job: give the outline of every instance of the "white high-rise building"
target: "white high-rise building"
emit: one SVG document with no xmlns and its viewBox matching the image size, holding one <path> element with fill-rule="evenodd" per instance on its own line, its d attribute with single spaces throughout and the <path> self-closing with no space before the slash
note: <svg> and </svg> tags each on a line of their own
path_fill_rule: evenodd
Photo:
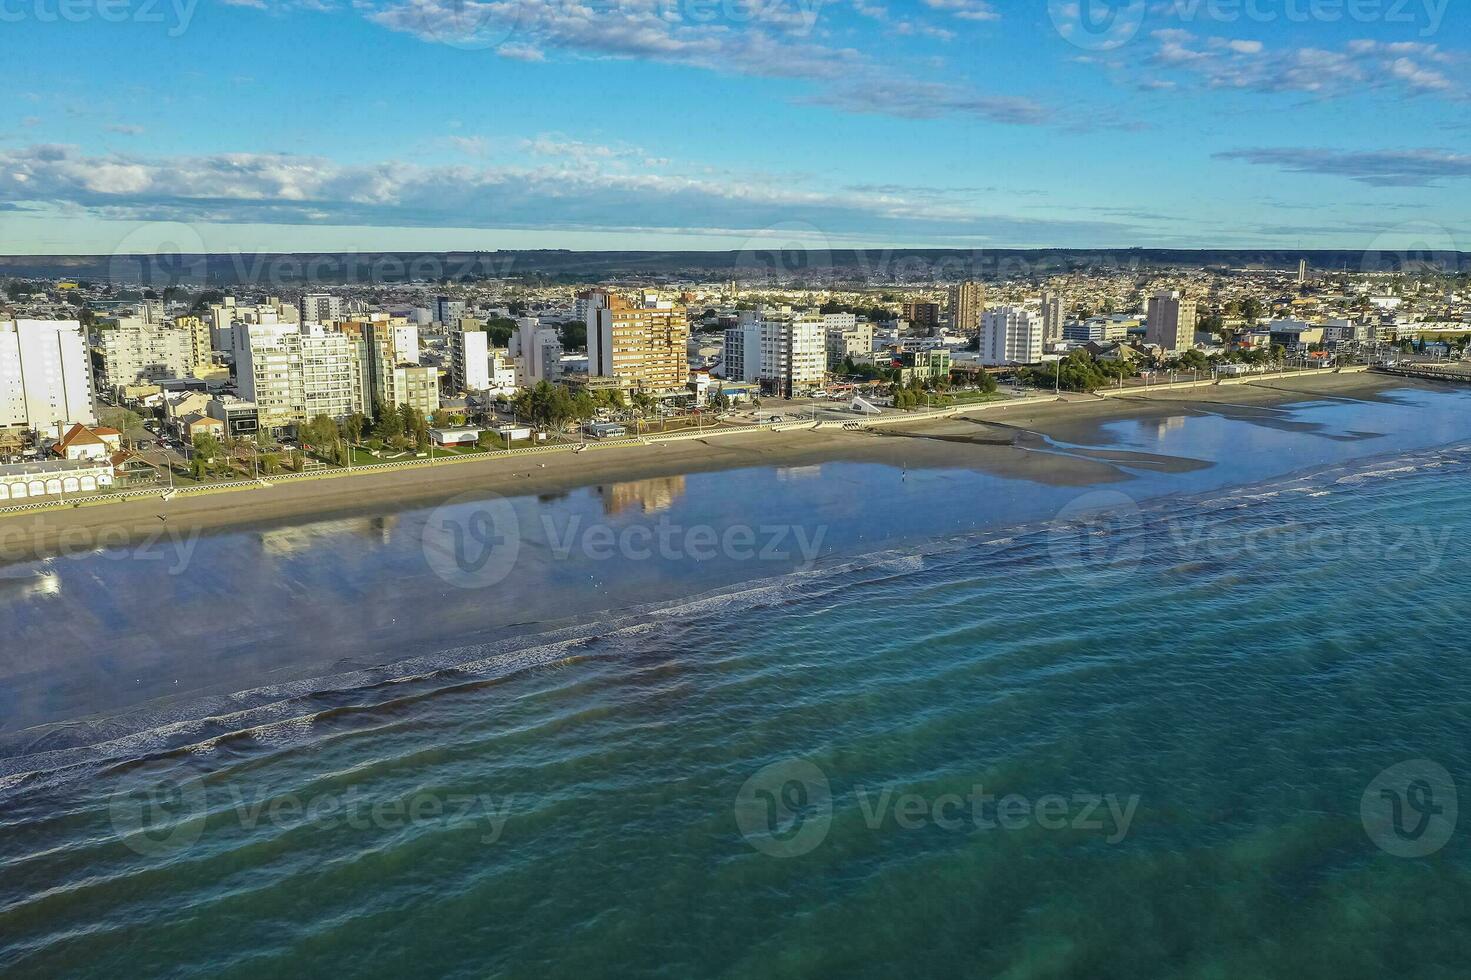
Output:
<svg viewBox="0 0 1471 980">
<path fill-rule="evenodd" d="M 102 377 L 98 379 L 98 387 L 114 393 L 120 387 L 139 383 L 191 377 L 196 360 L 194 331 L 186 327 L 177 327 L 142 317 L 120 317 L 114 325 L 98 330 L 98 345 L 103 364 Z"/>
<path fill-rule="evenodd" d="M 991 366 L 1035 363 L 1041 360 L 1043 351 L 1043 325 L 1041 316 L 1023 307 L 1015 306 L 1002 306 L 986 310 L 981 316 L 980 359 L 982 364 Z"/>
<path fill-rule="evenodd" d="M 47 431 L 70 423 L 97 424 L 93 403 L 93 385 L 89 358 L 80 322 L 75 320 L 53 321 L 20 319 L 13 321 L 0 321 L 0 427 L 18 427 Z"/>
<path fill-rule="evenodd" d="M 487 392 L 492 386 L 489 357 L 489 336 L 480 320 L 469 318 L 460 318 L 448 331 L 448 344 L 450 359 L 450 388 L 456 393 Z"/>
<path fill-rule="evenodd" d="M 742 312 L 739 324 L 727 330 L 724 356 L 725 376 L 732 380 L 758 381 L 783 397 L 789 397 L 822 384 L 826 380 L 827 360 L 827 325 L 822 316 L 782 311 L 759 310 Z"/>
<path fill-rule="evenodd" d="M 325 293 L 313 293 L 302 296 L 299 305 L 301 322 L 322 323 L 339 320 L 343 315 L 343 301 L 341 297 Z"/>
<path fill-rule="evenodd" d="M 337 419 L 365 410 L 359 353 L 351 337 L 339 331 L 330 331 L 318 324 L 245 324 L 238 327 L 237 386 L 241 398 L 257 404 L 262 428 L 273 429 L 310 420 L 322 414 Z"/>
<path fill-rule="evenodd" d="M 517 320 L 517 329 L 511 336 L 510 354 L 515 360 L 517 368 L 517 385 L 524 387 L 531 386 L 543 381 L 554 382 L 560 379 L 562 348 L 558 331 L 554 328 L 541 326 L 538 318 L 524 317 Z"/>
<path fill-rule="evenodd" d="M 1147 310 L 1146 342 L 1158 345 L 1167 351 L 1176 351 L 1193 347 L 1196 322 L 1196 302 L 1183 297 L 1179 291 L 1161 290 L 1149 299 Z"/>
</svg>

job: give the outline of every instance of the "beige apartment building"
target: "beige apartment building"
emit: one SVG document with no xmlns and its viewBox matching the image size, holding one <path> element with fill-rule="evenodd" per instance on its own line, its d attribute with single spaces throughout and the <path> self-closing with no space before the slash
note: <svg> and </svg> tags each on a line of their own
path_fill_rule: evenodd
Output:
<svg viewBox="0 0 1471 980">
<path fill-rule="evenodd" d="M 649 392 L 660 393 L 684 389 L 688 380 L 688 347 L 689 329 L 686 308 L 666 301 L 648 300 L 636 303 L 617 294 L 601 292 L 591 296 L 586 309 L 590 375 L 623 379 Z"/>
</svg>

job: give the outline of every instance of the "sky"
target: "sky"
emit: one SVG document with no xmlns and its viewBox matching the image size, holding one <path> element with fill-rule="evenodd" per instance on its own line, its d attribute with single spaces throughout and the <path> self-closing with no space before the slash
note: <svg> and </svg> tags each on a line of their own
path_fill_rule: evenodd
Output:
<svg viewBox="0 0 1471 980">
<path fill-rule="evenodd" d="M 0 254 L 541 248 L 594 249 L 734 249 L 782 247 L 1242 247 L 1471 250 L 1471 2 L 1412 0 L 488 0 L 0 0 L 7 92 L 0 100 Z"/>
</svg>

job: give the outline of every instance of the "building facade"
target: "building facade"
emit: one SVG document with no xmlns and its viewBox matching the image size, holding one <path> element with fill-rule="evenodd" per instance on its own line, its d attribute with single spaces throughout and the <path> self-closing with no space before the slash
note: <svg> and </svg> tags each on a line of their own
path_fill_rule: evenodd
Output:
<svg viewBox="0 0 1471 980">
<path fill-rule="evenodd" d="M 1020 306 L 1003 306 L 985 311 L 982 320 L 980 358 L 982 364 L 992 366 L 1035 363 L 1041 360 L 1043 349 L 1042 322 L 1040 315 Z"/>
<path fill-rule="evenodd" d="M 1193 347 L 1196 322 L 1196 304 L 1177 291 L 1160 290 L 1148 302 L 1146 328 L 1146 342 L 1160 346 L 1167 351 L 1177 351 Z"/>
<path fill-rule="evenodd" d="M 827 327 L 822 317 L 798 313 L 757 311 L 743 311 L 738 326 L 726 330 L 725 361 L 726 378 L 730 380 L 759 382 L 767 391 L 789 398 L 825 383 L 827 366 Z"/>
<path fill-rule="evenodd" d="M 303 323 L 325 323 L 341 319 L 343 315 L 343 302 L 341 297 L 325 293 L 311 293 L 303 296 L 299 302 L 300 318 Z"/>
<path fill-rule="evenodd" d="M 684 390 L 688 379 L 688 350 L 689 328 L 686 308 L 667 301 L 647 299 L 635 303 L 615 293 L 589 299 L 587 312 L 589 375 L 619 378 L 648 392 L 665 393 Z"/>
<path fill-rule="evenodd" d="M 257 405 L 260 428 L 272 430 L 308 421 L 322 414 L 339 420 L 362 410 L 365 406 L 360 354 L 352 337 L 342 332 L 330 330 L 318 324 L 277 324 L 243 324 L 237 334 L 237 388 L 242 399 Z"/>
<path fill-rule="evenodd" d="M 1058 340 L 1063 339 L 1064 319 L 1064 302 L 1062 297 L 1059 293 L 1052 291 L 1044 291 L 1041 306 L 1042 327 L 1044 344 Z"/>
<path fill-rule="evenodd" d="M 0 427 L 18 427 L 36 430 L 48 430 L 69 423 L 96 424 L 91 364 L 81 326 L 77 320 L 54 321 L 20 319 L 0 322 Z"/>
<path fill-rule="evenodd" d="M 192 377 L 196 362 L 195 334 L 187 329 L 155 322 L 141 317 L 120 317 L 112 324 L 97 331 L 98 349 L 102 364 L 102 373 L 98 380 L 98 388 L 114 393 L 120 388 L 134 384 Z"/>
<path fill-rule="evenodd" d="M 967 336 L 976 336 L 980 328 L 980 316 L 984 309 L 985 299 L 985 290 L 981 283 L 973 281 L 964 281 L 950 287 L 948 301 L 951 329 L 960 334 Z"/>
<path fill-rule="evenodd" d="M 492 386 L 490 363 L 489 335 L 480 319 L 460 318 L 448 329 L 449 377 L 450 389 L 456 393 L 470 393 L 488 391 Z"/>
<path fill-rule="evenodd" d="M 931 336 L 938 332 L 940 324 L 940 307 L 937 303 L 925 301 L 908 301 L 903 304 L 903 317 L 910 322 L 912 329 L 925 332 Z"/>
</svg>

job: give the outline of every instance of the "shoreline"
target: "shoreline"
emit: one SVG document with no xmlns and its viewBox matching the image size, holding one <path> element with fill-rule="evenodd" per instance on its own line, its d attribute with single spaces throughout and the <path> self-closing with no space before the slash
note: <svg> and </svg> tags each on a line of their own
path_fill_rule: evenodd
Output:
<svg viewBox="0 0 1471 980">
<path fill-rule="evenodd" d="M 763 466 L 807 466 L 833 462 L 872 463 L 907 469 L 970 469 L 1051 486 L 1082 486 L 1128 479 L 1122 465 L 1177 473 L 1205 465 L 1187 458 L 1109 451 L 1059 449 L 1058 444 L 1100 446 L 1108 441 L 1102 427 L 1113 422 L 1209 413 L 1244 419 L 1269 419 L 1287 405 L 1323 399 L 1377 401 L 1389 390 L 1435 387 L 1404 378 L 1369 374 L 1330 374 L 1106 397 L 1065 393 L 1058 398 L 966 408 L 947 418 L 918 419 L 869 430 L 797 428 L 607 448 L 585 454 L 551 453 L 458 462 L 439 468 L 419 467 L 218 492 L 182 495 L 167 503 L 156 497 L 70 509 L 54 509 L 5 517 L 0 523 L 0 565 L 39 559 L 78 547 L 123 547 L 167 533 L 213 533 L 390 514 L 438 504 L 460 495 L 520 497 L 564 493 L 586 487 Z"/>
</svg>

